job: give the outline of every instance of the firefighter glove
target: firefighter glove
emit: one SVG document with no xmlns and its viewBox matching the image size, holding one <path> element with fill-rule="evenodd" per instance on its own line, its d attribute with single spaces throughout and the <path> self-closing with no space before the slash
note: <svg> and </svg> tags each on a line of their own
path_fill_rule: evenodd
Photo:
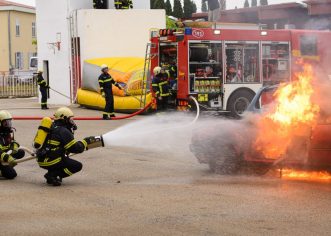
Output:
<svg viewBox="0 0 331 236">
<path fill-rule="evenodd" d="M 105 93 L 103 92 L 101 93 L 102 97 L 105 97 Z"/>
</svg>

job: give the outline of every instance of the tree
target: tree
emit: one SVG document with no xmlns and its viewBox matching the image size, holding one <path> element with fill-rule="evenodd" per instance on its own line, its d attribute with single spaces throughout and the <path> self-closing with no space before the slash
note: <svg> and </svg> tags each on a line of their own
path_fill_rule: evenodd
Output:
<svg viewBox="0 0 331 236">
<path fill-rule="evenodd" d="M 184 15 L 182 5 L 180 0 L 174 0 L 173 12 L 173 16 L 177 17 L 178 18 L 183 18 Z"/>
<path fill-rule="evenodd" d="M 260 5 L 268 5 L 268 0 L 260 0 Z"/>
<path fill-rule="evenodd" d="M 249 7 L 249 3 L 248 0 L 245 0 L 244 4 L 244 8 L 248 8 Z"/>
<path fill-rule="evenodd" d="M 201 5 L 201 11 L 204 12 L 208 12 L 207 2 L 203 0 L 202 0 Z"/>
<path fill-rule="evenodd" d="M 151 0 L 151 9 L 165 9 L 165 5 L 164 0 Z"/>
<path fill-rule="evenodd" d="M 220 0 L 220 9 L 222 10 L 226 10 L 226 0 Z"/>
<path fill-rule="evenodd" d="M 184 0 L 184 16 L 185 18 L 189 18 L 192 17 L 192 13 L 195 13 L 197 10 L 196 4 L 191 0 Z"/>
<path fill-rule="evenodd" d="M 252 0 L 251 3 L 251 7 L 256 7 L 257 5 L 257 0 Z"/>
<path fill-rule="evenodd" d="M 170 0 L 166 0 L 165 6 L 166 14 L 169 15 L 167 16 L 172 15 L 172 6 L 170 2 Z"/>
</svg>

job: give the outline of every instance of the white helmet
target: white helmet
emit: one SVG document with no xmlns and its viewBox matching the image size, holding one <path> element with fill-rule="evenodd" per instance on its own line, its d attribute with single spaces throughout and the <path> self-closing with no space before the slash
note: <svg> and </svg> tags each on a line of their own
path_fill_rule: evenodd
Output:
<svg viewBox="0 0 331 236">
<path fill-rule="evenodd" d="M 0 113 L 0 127 L 3 128 L 11 128 L 11 124 L 12 116 L 9 112 L 5 110 L 1 110 Z"/>
<path fill-rule="evenodd" d="M 102 64 L 101 67 L 101 71 L 105 70 L 103 69 L 108 69 L 108 65 L 104 64 Z"/>
<path fill-rule="evenodd" d="M 162 68 L 158 66 L 154 68 L 153 71 L 154 75 L 158 75 L 161 71 Z"/>
</svg>

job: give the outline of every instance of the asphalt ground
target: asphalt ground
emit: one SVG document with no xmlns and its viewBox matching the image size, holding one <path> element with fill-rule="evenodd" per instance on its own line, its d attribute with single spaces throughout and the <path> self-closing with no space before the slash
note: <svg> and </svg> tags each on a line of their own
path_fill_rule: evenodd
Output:
<svg viewBox="0 0 331 236">
<path fill-rule="evenodd" d="M 199 164 L 186 146 L 179 151 L 157 151 L 136 147 L 95 148 L 73 158 L 83 163 L 83 170 L 71 177 L 66 179 L 61 187 L 46 186 L 43 176 L 45 171 L 39 168 L 34 160 L 15 166 L 19 176 L 14 180 L 0 180 L 0 235 L 331 235 L 331 182 L 321 182 L 297 181 L 280 179 L 276 173 L 263 177 L 237 176 L 221 176 L 210 173 L 207 166 Z M 0 108 L 9 110 L 13 115 L 40 116 L 51 116 L 57 107 L 52 105 L 50 110 L 41 111 L 35 99 L 0 99 Z M 138 116 L 130 119 L 117 121 L 77 121 L 79 128 L 76 133 L 77 139 L 92 135 L 98 135 L 136 121 L 146 119 L 146 116 Z M 40 121 L 13 121 L 17 130 L 16 139 L 21 145 L 30 147 Z M 76 116 L 101 116 L 101 112 L 72 106 Z"/>
</svg>

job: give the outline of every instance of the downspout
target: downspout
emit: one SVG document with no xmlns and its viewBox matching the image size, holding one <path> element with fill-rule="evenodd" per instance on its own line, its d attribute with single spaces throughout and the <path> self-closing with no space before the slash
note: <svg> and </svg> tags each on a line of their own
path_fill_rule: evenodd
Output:
<svg viewBox="0 0 331 236">
<path fill-rule="evenodd" d="M 9 71 L 11 75 L 12 73 L 13 66 L 12 63 L 12 53 L 11 36 L 11 12 L 9 9 L 8 14 L 8 42 L 9 58 Z"/>
</svg>

